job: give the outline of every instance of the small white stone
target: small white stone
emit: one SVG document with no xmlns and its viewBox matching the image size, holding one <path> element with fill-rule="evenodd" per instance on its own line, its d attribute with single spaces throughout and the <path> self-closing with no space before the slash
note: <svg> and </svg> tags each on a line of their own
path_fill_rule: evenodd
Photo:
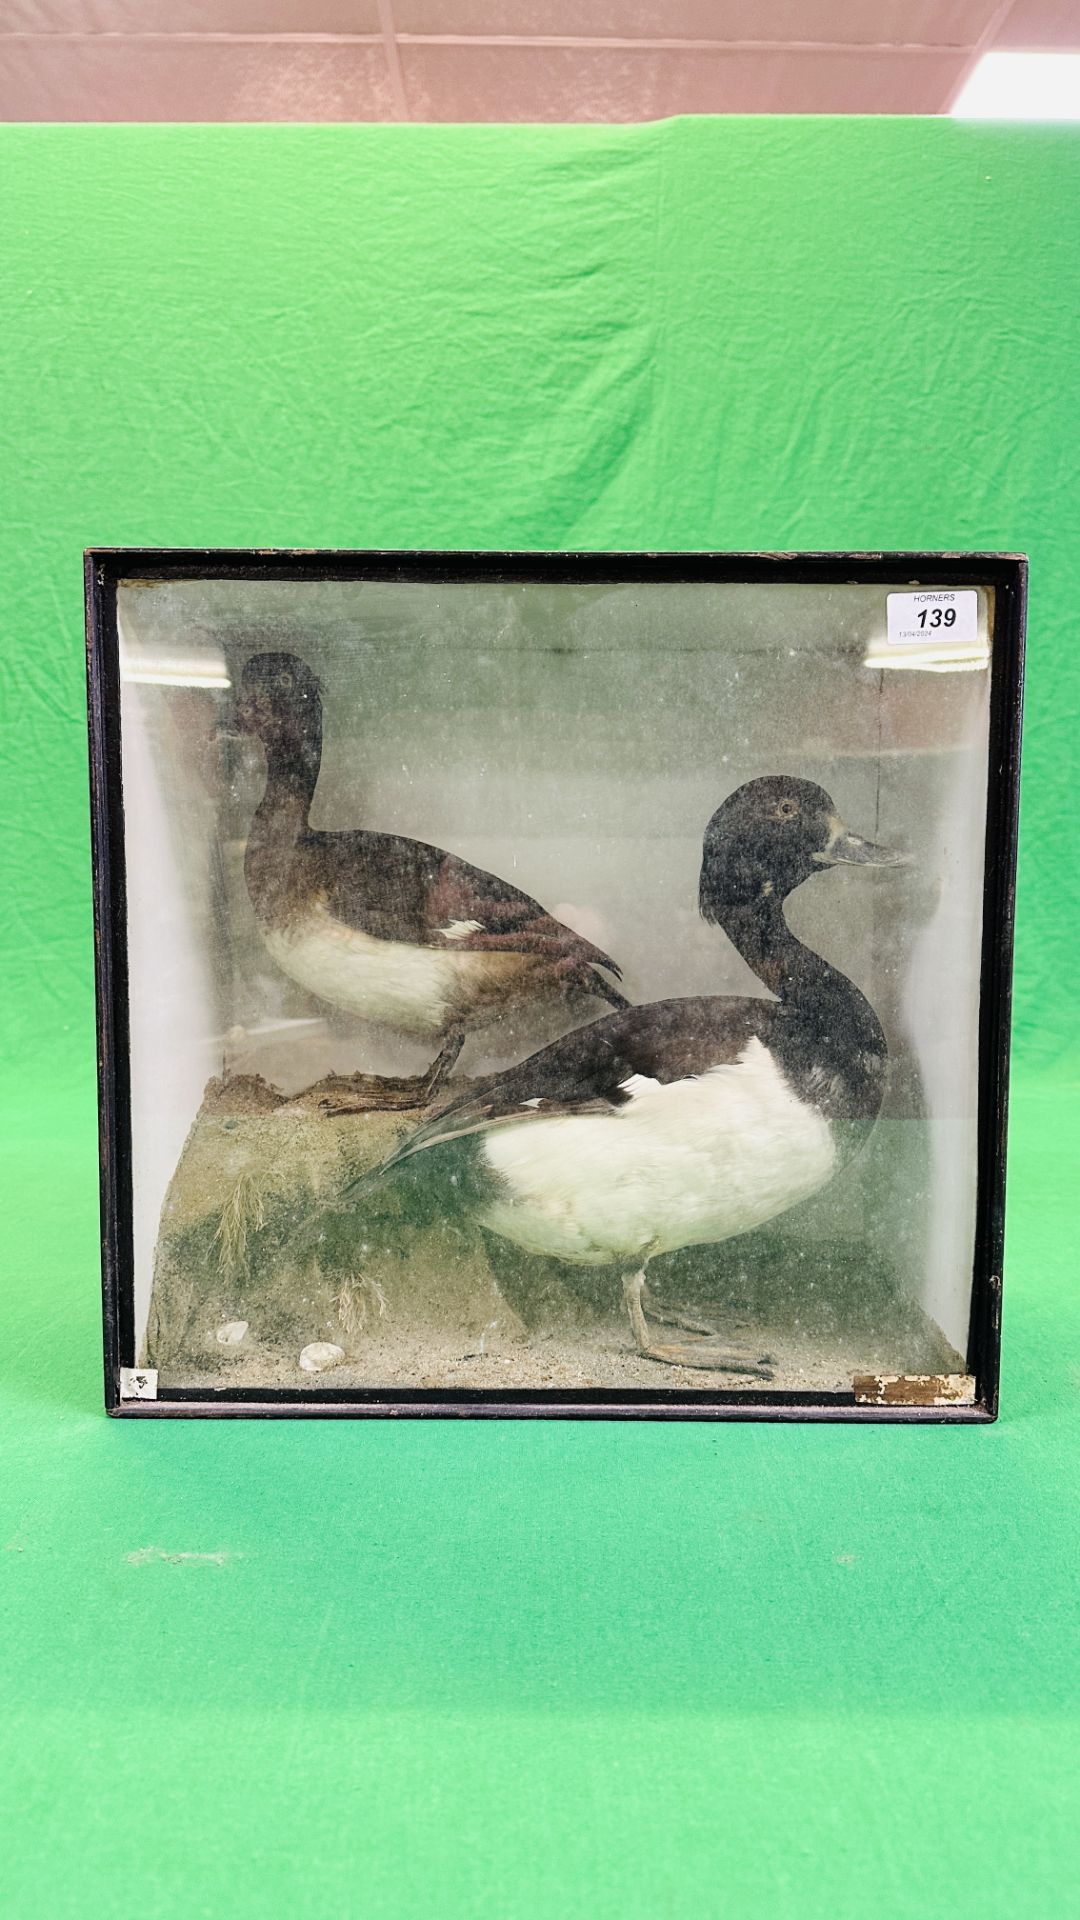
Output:
<svg viewBox="0 0 1080 1920">
<path fill-rule="evenodd" d="M 244 1338 L 248 1330 L 249 1323 L 245 1320 L 223 1322 L 216 1330 L 216 1338 L 219 1344 L 226 1346 L 238 1345 Z"/>
<path fill-rule="evenodd" d="M 299 1357 L 300 1369 L 311 1372 L 320 1372 L 336 1366 L 345 1359 L 345 1352 L 338 1344 L 322 1341 L 309 1344 L 303 1349 Z"/>
</svg>

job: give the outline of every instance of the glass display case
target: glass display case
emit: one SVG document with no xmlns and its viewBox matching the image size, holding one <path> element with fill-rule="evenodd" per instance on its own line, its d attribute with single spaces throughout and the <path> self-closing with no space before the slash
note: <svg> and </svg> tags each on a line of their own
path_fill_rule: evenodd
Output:
<svg viewBox="0 0 1080 1920">
<path fill-rule="evenodd" d="M 986 1420 L 996 1412 L 1008 1030 L 1025 562 L 1002 555 L 599 555 L 113 551 L 87 555 L 92 786 L 99 1006 L 107 1405 L 126 1413 L 466 1414 Z"/>
</svg>

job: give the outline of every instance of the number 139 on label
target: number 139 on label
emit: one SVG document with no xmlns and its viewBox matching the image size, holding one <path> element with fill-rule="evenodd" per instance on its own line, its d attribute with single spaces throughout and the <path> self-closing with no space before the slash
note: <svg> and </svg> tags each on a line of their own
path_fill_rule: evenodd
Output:
<svg viewBox="0 0 1080 1920">
<path fill-rule="evenodd" d="M 940 643 L 972 644 L 978 637 L 978 593 L 974 590 L 927 589 L 887 595 L 887 639 L 890 646 L 918 645 L 932 639 Z"/>
</svg>

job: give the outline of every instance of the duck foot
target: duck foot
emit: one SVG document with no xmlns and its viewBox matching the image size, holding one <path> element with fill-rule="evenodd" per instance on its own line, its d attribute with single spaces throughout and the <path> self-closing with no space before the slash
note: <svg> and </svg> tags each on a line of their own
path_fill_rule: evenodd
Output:
<svg viewBox="0 0 1080 1920">
<path fill-rule="evenodd" d="M 358 1074 L 341 1080 L 339 1090 L 323 1094 L 316 1102 L 318 1111 L 328 1118 L 379 1111 L 416 1111 L 425 1106 L 427 1098 L 427 1076 L 400 1078 Z"/>
<path fill-rule="evenodd" d="M 708 1340 L 674 1343 L 659 1342 L 652 1336 L 644 1309 L 647 1300 L 655 1312 L 654 1301 L 642 1271 L 623 1277 L 624 1296 L 638 1351 L 642 1357 L 664 1364 L 744 1374 L 764 1379 L 772 1379 L 771 1356 L 754 1354 L 744 1348 L 723 1346 Z M 662 1308 L 655 1315 L 659 1319 L 694 1330 L 693 1324 L 680 1320 Z M 714 1328 L 703 1328 L 704 1333 L 715 1334 Z"/>
<path fill-rule="evenodd" d="M 448 1035 L 440 1052 L 425 1074 L 406 1078 L 359 1074 L 340 1079 L 340 1092 L 329 1093 L 318 1100 L 318 1108 L 327 1118 L 376 1111 L 413 1111 L 428 1107 L 445 1088 L 445 1083 L 464 1046 L 465 1030 L 453 1029 Z"/>
<path fill-rule="evenodd" d="M 642 1357 L 666 1364 L 696 1369 L 742 1374 L 770 1381 L 774 1376 L 768 1355 L 754 1356 L 745 1349 L 729 1348 L 711 1345 L 703 1341 L 699 1344 L 692 1343 L 650 1343 L 638 1349 Z"/>
<path fill-rule="evenodd" d="M 716 1337 L 718 1330 L 713 1324 L 692 1318 L 664 1305 L 645 1282 L 642 1288 L 640 1297 L 643 1310 L 649 1319 L 664 1325 L 669 1325 L 694 1334 Z"/>
</svg>

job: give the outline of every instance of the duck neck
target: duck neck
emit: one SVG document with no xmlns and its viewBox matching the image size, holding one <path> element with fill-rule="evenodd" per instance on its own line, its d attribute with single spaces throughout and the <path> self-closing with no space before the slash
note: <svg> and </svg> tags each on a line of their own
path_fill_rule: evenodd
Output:
<svg viewBox="0 0 1080 1920">
<path fill-rule="evenodd" d="M 264 795 L 254 814 L 245 853 L 245 872 L 251 901 L 259 918 L 269 926 L 287 926 L 302 906 L 303 886 L 299 882 L 300 868 L 294 857 L 307 832 L 310 809 L 319 772 L 321 748 L 321 729 L 316 718 L 303 733 L 263 743 L 267 754 L 267 777 Z"/>
<path fill-rule="evenodd" d="M 862 997 L 852 983 L 794 935 L 786 921 L 783 898 L 771 892 L 762 892 L 754 901 L 727 904 L 718 918 L 733 945 L 765 986 L 783 1003 L 836 995 Z"/>
<path fill-rule="evenodd" d="M 881 1109 L 888 1044 L 875 1011 L 856 985 L 795 936 L 786 923 L 783 898 L 764 891 L 754 902 L 726 903 L 717 919 L 745 961 L 781 1003 L 773 1043 L 780 1066 L 800 1095 L 832 1121 L 856 1124 L 844 1134 L 844 1153 L 853 1152 Z"/>
<path fill-rule="evenodd" d="M 306 832 L 321 761 L 321 723 L 313 718 L 302 732 L 278 738 L 266 744 L 267 772 L 265 792 L 253 820 L 253 837 L 265 844 L 272 842 L 279 847 L 292 844 Z"/>
</svg>

